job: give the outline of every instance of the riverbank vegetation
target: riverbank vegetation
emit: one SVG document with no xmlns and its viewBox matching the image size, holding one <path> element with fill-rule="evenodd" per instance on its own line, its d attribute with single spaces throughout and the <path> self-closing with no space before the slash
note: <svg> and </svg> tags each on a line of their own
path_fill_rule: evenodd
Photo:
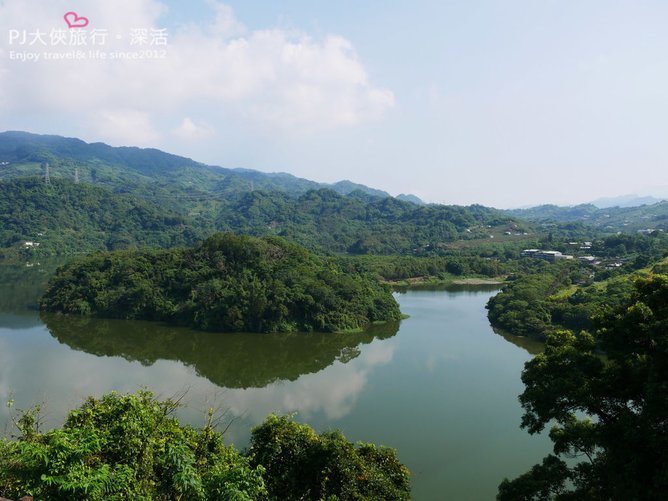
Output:
<svg viewBox="0 0 668 501">
<path fill-rule="evenodd" d="M 544 352 L 527 363 L 521 377 L 526 387 L 519 399 L 525 411 L 521 426 L 531 433 L 539 433 L 550 423 L 555 423 L 550 432 L 555 452 L 514 481 L 505 480 L 499 487 L 498 501 L 526 501 L 540 499 L 569 500 L 574 499 L 602 500 L 619 499 L 663 500 L 668 489 L 668 432 L 666 428 L 668 403 L 668 276 L 657 274 L 637 279 L 629 296 L 614 307 L 602 306 L 594 317 L 594 330 L 575 335 L 570 331 L 557 331 L 548 335 Z"/>
</svg>

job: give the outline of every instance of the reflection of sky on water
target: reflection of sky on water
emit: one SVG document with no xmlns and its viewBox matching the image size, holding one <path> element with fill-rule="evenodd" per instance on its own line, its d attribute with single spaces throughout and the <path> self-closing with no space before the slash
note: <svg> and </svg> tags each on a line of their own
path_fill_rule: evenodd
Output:
<svg viewBox="0 0 668 501">
<path fill-rule="evenodd" d="M 253 421 L 262 420 L 269 412 L 298 412 L 301 418 L 308 419 L 316 413 L 323 412 L 328 419 L 338 419 L 346 415 L 351 411 L 368 380 L 369 372 L 377 366 L 389 363 L 392 359 L 395 347 L 391 341 L 376 341 L 364 348 L 360 356 L 345 364 L 338 361 L 321 372 L 302 376 L 293 382 L 280 381 L 263 388 L 252 390 L 231 389 L 226 392 L 225 399 L 236 415 L 248 411 Z"/>
<path fill-rule="evenodd" d="M 186 390 L 185 405 L 179 416 L 196 425 L 201 424 L 207 407 L 229 411 L 228 416 L 242 417 L 227 433 L 228 440 L 244 443 L 250 426 L 259 423 L 271 412 L 282 413 L 297 412 L 300 419 L 308 420 L 318 413 L 331 420 L 342 418 L 353 409 L 368 380 L 369 373 L 377 366 L 389 363 L 393 357 L 395 346 L 392 340 L 378 340 L 360 346 L 361 354 L 345 364 L 338 360 L 321 372 L 299 376 L 295 381 L 279 381 L 262 388 L 238 389 L 224 389 L 197 375 L 195 369 L 176 361 L 159 360 L 147 367 L 138 362 L 129 362 L 120 357 L 100 357 L 72 350 L 49 335 L 45 325 L 16 331 L 0 327 L 0 397 L 3 405 L 0 415 L 4 427 L 9 415 L 5 403 L 10 396 L 16 399 L 16 408 L 24 408 L 42 401 L 46 403 L 44 415 L 46 427 L 59 425 L 68 410 L 79 405 L 87 395 L 100 395 L 109 391 L 132 392 L 145 385 L 160 396 L 172 396 Z"/>
</svg>

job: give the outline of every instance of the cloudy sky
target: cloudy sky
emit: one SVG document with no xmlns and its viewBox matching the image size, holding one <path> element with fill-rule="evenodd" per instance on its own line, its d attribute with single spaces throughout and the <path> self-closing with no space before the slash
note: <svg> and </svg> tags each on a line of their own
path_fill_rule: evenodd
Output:
<svg viewBox="0 0 668 501">
<path fill-rule="evenodd" d="M 662 0 L 417 0 L 412 2 L 295 0 L 281 1 L 147 0 L 0 0 L 0 129 L 64 135 L 116 145 L 155 147 L 217 165 L 286 172 L 323 182 L 351 179 L 395 194 L 410 192 L 432 202 L 512 207 L 549 202 L 568 204 L 628 193 L 668 195 L 668 2 Z"/>
</svg>

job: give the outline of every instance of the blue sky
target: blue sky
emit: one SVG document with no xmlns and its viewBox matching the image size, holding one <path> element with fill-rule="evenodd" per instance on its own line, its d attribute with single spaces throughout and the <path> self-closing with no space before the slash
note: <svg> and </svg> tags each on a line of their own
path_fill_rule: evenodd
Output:
<svg viewBox="0 0 668 501">
<path fill-rule="evenodd" d="M 320 181 L 332 182 L 346 178 L 394 193 L 410 192 L 432 202 L 512 207 L 549 202 L 569 204 L 629 193 L 668 195 L 668 31 L 668 3 L 663 1 L 543 0 L 368 2 L 338 1 L 235 2 L 144 0 L 28 2 L 24 0 L 0 1 L 0 28 L 5 39 L 0 54 L 0 127 L 81 137 L 85 140 L 156 147 L 214 164 L 286 172 Z M 120 31 L 140 27 L 168 28 L 170 38 L 164 59 L 126 62 L 98 61 L 19 62 L 8 55 L 28 48 L 8 44 L 9 30 L 58 27 L 68 9 L 90 18 L 90 26 Z M 138 50 L 127 45 L 102 49 Z M 42 3 L 37 15 L 33 6 Z"/>
</svg>

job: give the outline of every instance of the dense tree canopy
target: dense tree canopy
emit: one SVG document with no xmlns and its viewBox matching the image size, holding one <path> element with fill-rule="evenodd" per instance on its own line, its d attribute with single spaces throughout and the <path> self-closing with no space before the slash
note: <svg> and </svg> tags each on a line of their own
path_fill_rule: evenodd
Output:
<svg viewBox="0 0 668 501">
<path fill-rule="evenodd" d="M 0 437 L 0 497 L 18 498 L 27 494 L 41 500 L 121 500 L 134 499 L 157 500 L 312 500 L 409 500 L 410 487 L 409 472 L 397 459 L 394 450 L 369 444 L 352 445 L 339 431 L 317 435 L 313 429 L 284 417 L 271 416 L 253 431 L 252 448 L 244 453 L 224 444 L 222 434 L 214 429 L 215 416 L 209 410 L 209 419 L 202 429 L 180 424 L 173 414 L 179 404 L 174 399 L 158 400 L 148 390 L 124 396 L 114 392 L 97 399 L 90 396 L 81 407 L 70 412 L 63 427 L 43 433 L 38 429 L 38 408 L 19 414 L 16 422 L 21 432 L 16 441 Z"/>
<path fill-rule="evenodd" d="M 222 435 L 208 425 L 201 430 L 181 425 L 171 414 L 178 405 L 173 401 L 157 401 L 149 391 L 131 395 L 108 394 L 100 399 L 90 398 L 79 408 L 70 412 L 63 427 L 42 434 L 37 428 L 37 415 L 34 409 L 20 416 L 18 423 L 21 433 L 16 442 L 0 438 L 0 496 L 16 498 L 29 493 L 37 499 L 60 500 L 84 499 L 89 500 L 166 499 L 218 500 L 223 499 L 260 500 L 266 492 L 262 476 L 264 469 L 260 466 L 251 466 L 250 461 L 233 448 L 223 445 Z"/>
<path fill-rule="evenodd" d="M 595 240 L 590 250 L 602 263 L 597 266 L 587 266 L 572 260 L 549 264 L 543 261 L 530 259 L 524 261 L 534 261 L 533 267 L 527 267 L 519 271 L 512 282 L 505 287 L 501 293 L 490 299 L 487 307 L 489 311 L 488 316 L 493 326 L 509 333 L 544 340 L 548 334 L 562 328 L 576 332 L 593 329 L 593 317 L 603 306 L 616 307 L 629 299 L 633 288 L 633 279 L 652 270 L 661 271 L 666 265 L 665 258 L 668 254 L 668 236 L 660 233 L 651 235 L 615 235 Z M 568 244 L 554 242 L 551 247 L 567 252 Z M 605 267 L 605 262 L 617 262 L 615 267 Z"/>
<path fill-rule="evenodd" d="M 617 308 L 601 308 L 594 334 L 581 333 L 578 337 L 565 330 L 548 336 L 544 353 L 527 362 L 522 378 L 526 388 L 520 399 L 525 411 L 521 425 L 531 433 L 537 433 L 550 423 L 556 423 L 549 434 L 554 443 L 554 453 L 519 478 L 501 483 L 498 499 L 504 501 L 549 499 L 626 500 L 663 500 L 668 489 L 668 352 L 668 275 L 655 275 L 636 280 L 635 289 L 630 298 Z M 566 462 L 560 457 L 575 458 L 580 462 Z M 603 350 L 605 357 L 599 355 L 598 349 Z"/>
<path fill-rule="evenodd" d="M 39 242 L 39 247 L 24 249 L 27 258 L 34 252 L 41 256 L 48 255 L 82 253 L 97 250 L 108 250 L 132 248 L 140 246 L 171 247 L 195 243 L 201 234 L 189 221 L 175 212 L 139 198 L 122 195 L 107 189 L 60 179 L 52 180 L 50 187 L 38 178 L 20 178 L 0 182 L 0 248 L 15 246 L 22 248 L 24 241 Z"/>
<path fill-rule="evenodd" d="M 61 268 L 50 284 L 41 302 L 43 308 L 49 311 L 115 318 L 157 320 L 192 326 L 201 330 L 263 332 L 314 331 L 330 332 L 364 328 L 372 322 L 400 320 L 399 307 L 390 290 L 369 275 L 343 272 L 334 260 L 316 256 L 297 246 L 277 237 L 259 238 L 229 234 L 217 234 L 192 249 L 125 251 L 97 254 L 73 261 Z"/>
<path fill-rule="evenodd" d="M 0 226 L 0 247 L 6 247 L 22 239 L 33 239 L 36 232 L 44 233 L 43 229 L 66 232 L 53 246 L 47 238 L 42 253 L 67 254 L 98 249 L 131 248 L 137 245 L 167 246 L 173 235 L 164 227 L 164 217 L 181 219 L 175 227 L 197 228 L 205 237 L 216 231 L 230 231 L 258 236 L 278 235 L 313 250 L 357 254 L 411 254 L 414 249 L 464 238 L 489 237 L 487 227 L 514 222 L 512 218 L 495 209 L 474 205 L 468 207 L 418 204 L 393 198 L 385 192 L 347 181 L 327 185 L 281 173 L 268 174 L 250 170 L 215 167 L 153 149 L 117 148 L 99 143 L 89 144 L 77 139 L 12 132 L 0 133 L 0 155 L 7 164 L 0 166 L 0 188 L 4 183 L 23 208 L 19 214 L 12 203 L 3 208 L 0 201 L 0 223 L 6 217 L 12 224 L 5 233 Z M 45 162 L 49 163 L 53 185 L 69 192 L 69 196 L 48 198 L 43 179 Z M 156 231 L 147 241 L 141 241 L 133 231 L 142 216 L 157 228 L 145 227 L 143 232 Z M 126 218 L 112 196 L 122 202 L 133 201 L 142 207 L 138 216 L 131 212 Z M 32 176 L 31 180 L 40 190 L 15 189 L 13 182 L 25 183 L 25 176 Z M 107 213 L 108 225 L 102 227 L 96 222 Z M 82 183 L 72 188 L 75 171 Z M 79 232 L 67 232 L 75 225 Z M 113 234 L 98 235 L 111 229 Z M 51 211 L 41 203 L 46 200 Z M 30 214 L 29 221 L 20 216 Z M 94 220 L 88 222 L 88 211 Z M 155 214 L 154 207 L 163 209 Z M 172 245 L 188 243 L 175 241 Z"/>
<path fill-rule="evenodd" d="M 355 254 L 413 254 L 416 249 L 430 248 L 459 239 L 488 238 L 487 224 L 505 224 L 511 222 L 498 211 L 480 206 L 463 207 L 438 205 L 420 206 L 389 197 L 381 198 L 356 192 L 346 196 L 329 189 L 312 190 L 299 195 L 276 191 L 249 191 L 243 186 L 231 188 L 229 193 L 216 191 L 193 194 L 190 185 L 131 185 L 120 183 L 116 191 L 106 186 L 94 186 L 86 183 L 76 184 L 71 179 L 55 178 L 48 187 L 40 177 L 0 180 L 0 248 L 15 246 L 25 241 L 41 241 L 40 254 L 74 254 L 92 250 L 133 248 L 139 246 L 171 247 L 191 243 L 218 230 L 254 235 L 278 235 L 313 250 Z"/>
<path fill-rule="evenodd" d="M 338 431 L 318 435 L 310 427 L 296 423 L 286 417 L 270 416 L 264 423 L 253 430 L 250 451 L 253 465 L 266 467 L 267 488 L 272 499 L 287 501 L 310 500 L 387 500 L 400 501 L 410 499 L 410 478 L 408 470 L 398 461 L 394 450 L 365 443 L 353 445 Z"/>
<path fill-rule="evenodd" d="M 551 312 L 554 305 L 553 296 L 556 292 L 572 283 L 571 274 L 579 270 L 577 263 L 567 263 L 549 264 L 545 262 L 538 261 L 533 272 L 523 274 L 504 288 L 501 293 L 491 298 L 487 305 L 489 318 L 492 325 L 515 335 L 525 336 L 543 340 L 545 336 L 552 328 L 552 317 Z"/>
<path fill-rule="evenodd" d="M 420 206 L 388 197 L 384 198 L 364 196 L 356 192 L 346 197 L 328 189 L 310 190 L 297 197 L 282 193 L 257 191 L 234 194 L 221 206 L 215 224 L 220 230 L 231 230 L 252 235 L 276 234 L 312 249 L 322 249 L 332 252 L 358 254 L 413 254 L 415 249 L 439 244 L 463 238 L 489 237 L 488 225 L 506 224 L 512 221 L 497 210 L 475 205 L 468 207 L 438 205 Z"/>
</svg>

